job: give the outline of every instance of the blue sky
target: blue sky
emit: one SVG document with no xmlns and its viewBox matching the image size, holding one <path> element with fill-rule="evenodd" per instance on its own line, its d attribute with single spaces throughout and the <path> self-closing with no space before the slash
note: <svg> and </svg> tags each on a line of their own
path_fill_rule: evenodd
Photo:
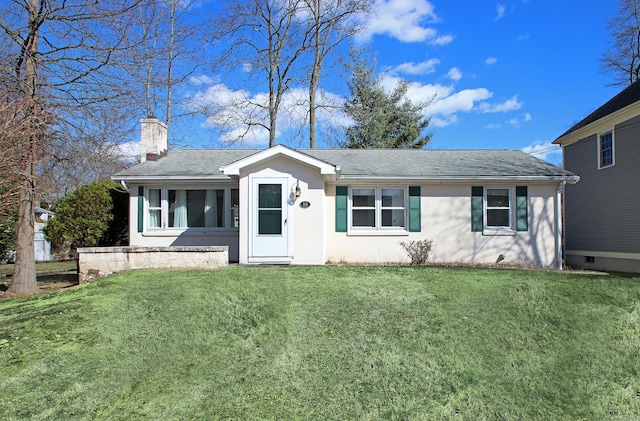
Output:
<svg viewBox="0 0 640 421">
<path fill-rule="evenodd" d="M 377 16 L 370 21 L 358 40 L 377 52 L 378 71 L 384 71 L 384 86 L 394 87 L 394 77 L 400 77 L 410 82 L 409 96 L 416 101 L 436 97 L 426 111 L 432 118 L 431 130 L 433 138 L 427 149 L 518 149 L 530 152 L 542 150 L 541 157 L 559 165 L 561 161 L 559 151 L 549 144 L 571 126 L 619 92 L 622 88 L 608 86 L 613 78 L 600 72 L 600 58 L 610 41 L 606 23 L 617 13 L 618 4 L 614 1 L 521 0 L 500 2 L 476 0 L 377 0 Z M 210 101 L 219 104 L 224 98 L 240 94 L 239 89 L 227 86 L 214 75 L 202 74 L 192 80 L 193 97 L 200 102 Z M 336 85 L 324 80 L 324 95 L 337 97 L 344 96 L 347 92 L 328 88 Z M 244 146 L 266 147 L 266 133 L 256 133 L 254 139 Z M 265 93 L 245 88 L 242 92 L 257 98 Z M 279 125 L 285 131 L 289 124 L 284 119 Z M 293 91 L 291 97 L 305 93 Z"/>
</svg>

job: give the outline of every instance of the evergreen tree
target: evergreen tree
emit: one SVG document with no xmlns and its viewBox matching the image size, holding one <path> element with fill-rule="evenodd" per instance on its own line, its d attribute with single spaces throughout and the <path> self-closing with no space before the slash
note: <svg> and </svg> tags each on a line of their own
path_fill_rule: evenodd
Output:
<svg viewBox="0 0 640 421">
<path fill-rule="evenodd" d="M 344 148 L 423 148 L 431 139 L 431 134 L 422 134 L 428 126 L 431 120 L 424 117 L 424 111 L 428 103 L 414 103 L 406 97 L 409 84 L 403 80 L 398 83 L 393 91 L 389 93 L 383 89 L 380 78 L 375 75 L 375 65 L 371 66 L 364 63 L 363 59 L 356 59 L 351 67 L 351 79 L 348 85 L 351 96 L 345 103 L 344 108 L 345 112 L 355 123 L 345 129 L 345 138 Z"/>
<path fill-rule="evenodd" d="M 66 245 L 70 246 L 72 250 L 78 247 L 97 246 L 111 246 L 127 244 L 128 210 L 128 194 L 122 190 L 118 184 L 110 181 L 98 181 L 77 190 L 59 201 L 55 207 L 55 215 L 47 224 L 44 229 L 45 235 L 56 249 Z"/>
</svg>

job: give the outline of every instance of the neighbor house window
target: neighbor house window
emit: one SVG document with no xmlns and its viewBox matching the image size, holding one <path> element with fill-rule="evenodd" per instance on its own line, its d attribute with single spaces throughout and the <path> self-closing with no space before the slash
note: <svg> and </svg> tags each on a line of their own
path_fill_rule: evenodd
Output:
<svg viewBox="0 0 640 421">
<path fill-rule="evenodd" d="M 213 228 L 233 228 L 238 226 L 238 189 L 232 188 L 200 189 L 186 189 L 148 188 L 147 211 L 148 218 L 147 225 L 148 229 L 160 229 Z"/>
<path fill-rule="evenodd" d="M 471 209 L 471 223 L 472 231 L 492 233 L 493 232 L 503 232 L 528 231 L 528 190 L 527 186 L 506 187 L 494 187 L 472 186 Z"/>
<path fill-rule="evenodd" d="M 606 133 L 599 135 L 598 147 L 599 153 L 599 168 L 602 168 L 614 165 L 614 139 L 613 132 L 611 131 Z"/>
<path fill-rule="evenodd" d="M 390 188 L 368 187 L 366 188 L 351 188 L 351 227 L 358 229 L 366 228 L 373 229 L 404 229 L 405 225 L 405 213 L 406 188 Z"/>
</svg>

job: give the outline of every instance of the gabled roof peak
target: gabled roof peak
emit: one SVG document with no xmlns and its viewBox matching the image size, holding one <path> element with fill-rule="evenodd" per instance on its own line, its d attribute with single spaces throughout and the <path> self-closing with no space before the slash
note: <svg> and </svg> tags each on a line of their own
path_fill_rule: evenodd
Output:
<svg viewBox="0 0 640 421">
<path fill-rule="evenodd" d="M 278 156 L 285 156 L 292 159 L 306 164 L 319 169 L 322 175 L 334 175 L 339 171 L 339 167 L 313 157 L 309 155 L 282 145 L 276 145 L 268 149 L 263 150 L 219 168 L 221 172 L 228 176 L 238 176 L 243 168 L 251 166 L 257 163 L 271 159 Z"/>
</svg>

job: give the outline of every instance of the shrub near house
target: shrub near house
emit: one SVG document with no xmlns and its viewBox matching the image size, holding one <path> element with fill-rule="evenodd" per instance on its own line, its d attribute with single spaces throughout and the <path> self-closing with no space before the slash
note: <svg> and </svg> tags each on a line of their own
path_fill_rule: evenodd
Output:
<svg viewBox="0 0 640 421">
<path fill-rule="evenodd" d="M 128 195 L 119 184 L 109 181 L 99 181 L 90 185 L 82 187 L 59 201 L 55 208 L 56 214 L 47 224 L 44 229 L 46 236 L 56 249 L 69 247 L 73 250 L 78 247 L 91 246 L 110 246 L 126 244 L 127 240 L 128 212 Z"/>
</svg>

